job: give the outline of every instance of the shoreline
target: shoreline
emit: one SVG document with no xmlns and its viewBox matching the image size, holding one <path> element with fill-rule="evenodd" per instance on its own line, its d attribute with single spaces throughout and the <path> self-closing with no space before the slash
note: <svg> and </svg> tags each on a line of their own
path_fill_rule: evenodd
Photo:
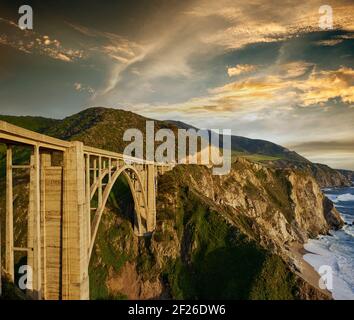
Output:
<svg viewBox="0 0 354 320">
<path fill-rule="evenodd" d="M 305 261 L 304 256 L 306 254 L 316 254 L 312 252 L 305 249 L 304 244 L 299 243 L 295 242 L 290 245 L 288 249 L 290 253 L 297 270 L 296 269 L 295 273 L 309 284 L 315 288 L 323 294 L 330 299 L 334 299 L 332 294 L 329 290 L 325 289 L 321 289 L 319 286 L 320 275 L 312 265 Z"/>
</svg>

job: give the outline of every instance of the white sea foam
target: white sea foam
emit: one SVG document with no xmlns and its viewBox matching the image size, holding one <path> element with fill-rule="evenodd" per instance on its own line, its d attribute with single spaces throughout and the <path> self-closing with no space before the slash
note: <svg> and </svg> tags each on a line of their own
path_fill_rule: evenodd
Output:
<svg viewBox="0 0 354 320">
<path fill-rule="evenodd" d="M 340 201 L 344 202 L 349 201 L 354 201 L 354 195 L 349 193 L 345 193 L 347 194 L 342 194 L 337 196 L 330 194 L 327 196 L 331 199 L 330 200 L 336 203 Z"/>
<path fill-rule="evenodd" d="M 326 193 L 327 198 L 329 198 L 332 202 L 336 202 L 337 200 L 337 195 L 333 194 L 330 194 Z"/>
<path fill-rule="evenodd" d="M 325 237 L 319 240 L 311 240 L 305 245 L 305 249 L 312 252 L 304 255 L 304 260 L 310 264 L 318 271 L 322 265 L 327 265 L 331 267 L 333 272 L 333 289 L 331 291 L 334 299 L 339 300 L 354 300 L 354 281 L 353 277 L 354 271 L 354 262 L 349 256 L 349 258 L 342 253 L 338 253 L 335 247 L 335 238 L 329 239 L 332 237 Z"/>
<path fill-rule="evenodd" d="M 343 231 L 347 234 L 354 238 L 354 230 L 353 226 L 344 226 Z"/>
</svg>

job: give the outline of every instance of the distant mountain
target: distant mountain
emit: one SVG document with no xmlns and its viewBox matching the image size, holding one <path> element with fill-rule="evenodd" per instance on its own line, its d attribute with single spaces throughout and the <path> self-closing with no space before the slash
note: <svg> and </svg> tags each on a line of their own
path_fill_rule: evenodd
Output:
<svg viewBox="0 0 354 320">
<path fill-rule="evenodd" d="M 294 161 L 304 162 L 308 163 L 310 161 L 295 152 L 276 144 L 265 140 L 256 139 L 252 139 L 239 136 L 232 136 L 231 142 L 233 150 L 238 151 L 245 152 L 251 154 L 255 154 L 266 155 Z"/>
<path fill-rule="evenodd" d="M 124 133 L 127 129 L 134 128 L 138 129 L 145 133 L 146 127 L 146 120 L 152 120 L 132 112 L 116 109 L 100 107 L 92 107 L 78 113 L 60 120 L 50 119 L 41 117 L 19 116 L 0 116 L 0 119 L 19 126 L 54 137 L 66 140 L 79 140 L 90 146 L 101 148 L 117 152 L 123 152 L 125 147 L 129 143 L 123 141 L 123 137 Z M 297 167 L 303 169 L 309 169 L 319 182 L 322 187 L 332 183 L 336 186 L 345 185 L 350 185 L 349 176 L 350 171 L 345 174 L 324 165 L 313 164 L 308 160 L 295 152 L 274 143 L 268 141 L 257 139 L 252 139 L 239 136 L 231 136 L 232 153 L 234 157 L 242 157 L 281 168 L 290 167 Z M 155 126 L 155 132 L 160 129 L 165 128 L 171 129 L 177 134 L 177 129 L 198 129 L 190 125 L 180 121 L 169 120 L 165 121 L 154 120 Z M 332 179 L 329 177 L 336 177 Z"/>
<path fill-rule="evenodd" d="M 255 158 L 255 155 L 262 156 L 267 156 L 295 161 L 306 162 L 310 161 L 295 152 L 274 143 L 265 140 L 257 139 L 253 139 L 240 136 L 231 136 L 231 144 L 232 150 L 235 155 L 248 157 L 252 155 L 251 158 Z M 165 123 L 171 124 L 179 128 L 184 129 L 192 129 L 199 130 L 195 127 L 180 121 L 169 120 Z"/>
</svg>

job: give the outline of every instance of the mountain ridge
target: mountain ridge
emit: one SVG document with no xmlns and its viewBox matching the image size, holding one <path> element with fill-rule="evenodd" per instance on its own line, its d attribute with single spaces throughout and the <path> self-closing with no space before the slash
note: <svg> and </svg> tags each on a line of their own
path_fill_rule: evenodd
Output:
<svg viewBox="0 0 354 320">
<path fill-rule="evenodd" d="M 155 132 L 160 129 L 164 128 L 173 130 L 176 136 L 178 129 L 199 129 L 181 121 L 167 120 L 157 120 L 148 118 L 130 111 L 119 109 L 100 107 L 91 107 L 60 120 L 41 117 L 29 116 L 12 116 L 0 115 L 0 119 L 22 127 L 64 140 L 79 140 L 89 146 L 107 149 L 113 151 L 122 153 L 125 147 L 128 143 L 123 141 L 123 136 L 126 129 L 133 128 L 139 129 L 143 132 L 145 140 L 145 128 L 147 120 L 153 120 L 155 125 Z M 231 143 L 233 158 L 244 157 L 250 160 L 273 166 L 280 168 L 292 167 L 310 170 L 322 187 L 335 186 L 350 186 L 352 181 L 348 178 L 352 176 L 349 170 L 336 170 L 321 164 L 314 164 L 310 161 L 297 153 L 279 145 L 262 139 L 253 139 L 240 136 L 231 136 Z M 219 141 L 222 142 L 222 136 Z"/>
</svg>

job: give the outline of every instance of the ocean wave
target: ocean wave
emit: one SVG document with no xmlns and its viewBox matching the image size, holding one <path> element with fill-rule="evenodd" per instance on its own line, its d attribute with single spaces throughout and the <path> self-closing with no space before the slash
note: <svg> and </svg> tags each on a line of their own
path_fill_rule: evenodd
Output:
<svg viewBox="0 0 354 320">
<path fill-rule="evenodd" d="M 344 226 L 343 229 L 344 232 L 352 237 L 354 237 L 354 232 L 353 227 L 349 226 Z"/>
<path fill-rule="evenodd" d="M 345 193 L 347 194 L 343 194 L 336 196 L 332 195 L 328 195 L 328 196 L 330 199 L 332 201 L 336 203 L 340 201 L 343 202 L 350 201 L 354 201 L 354 195 L 349 193 Z"/>
</svg>

